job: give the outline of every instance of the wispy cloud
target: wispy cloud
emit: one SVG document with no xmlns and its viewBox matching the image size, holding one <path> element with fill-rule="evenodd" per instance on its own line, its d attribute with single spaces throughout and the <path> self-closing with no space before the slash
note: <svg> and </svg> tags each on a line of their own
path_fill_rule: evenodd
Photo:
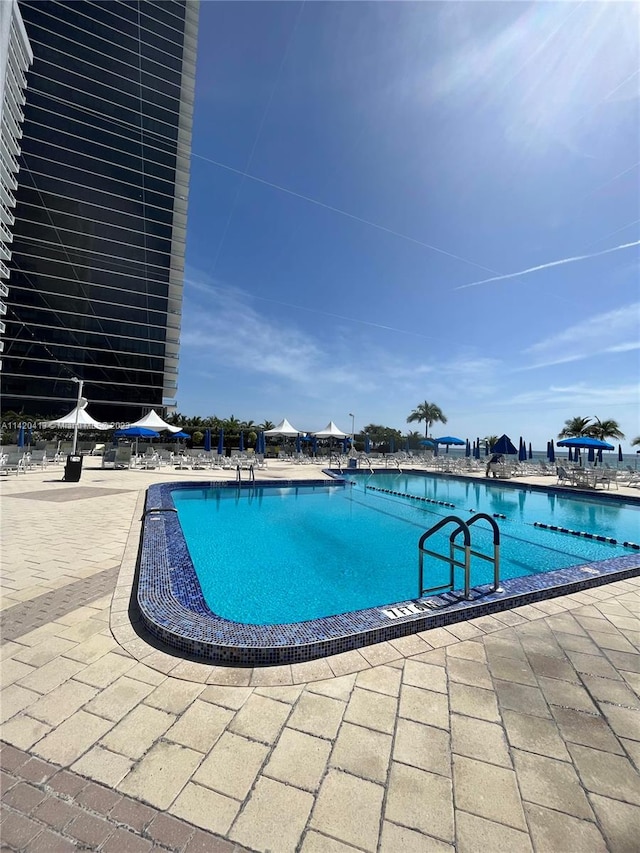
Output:
<svg viewBox="0 0 640 853">
<path fill-rule="evenodd" d="M 556 404 L 561 404 L 569 409 L 580 405 L 593 407 L 598 406 L 624 406 L 637 407 L 640 397 L 640 384 L 626 384 L 615 386 L 593 386 L 583 383 L 560 385 L 553 385 L 544 389 L 528 391 L 513 396 L 509 401 L 509 405 L 544 406 Z"/>
<path fill-rule="evenodd" d="M 461 290 L 481 285 L 523 276 L 528 274 L 566 264 L 593 258 L 640 245 L 640 240 L 635 241 L 593 253 L 570 257 L 550 262 L 516 272 L 497 276 L 469 283 L 453 288 L 455 290 Z"/>
<path fill-rule="evenodd" d="M 527 348 L 524 353 L 532 357 L 533 363 L 522 369 L 532 369 L 581 360 L 609 353 L 630 351 L 639 348 L 640 302 L 636 302 L 590 318 L 580 323 L 568 327 L 558 334 L 546 338 Z"/>
<path fill-rule="evenodd" d="M 427 350 L 422 357 L 410 348 L 409 353 L 387 347 L 370 337 L 348 333 L 338 324 L 333 326 L 329 335 L 323 325 L 321 335 L 303 330 L 289 320 L 279 318 L 273 310 L 261 312 L 253 295 L 236 288 L 210 284 L 207 276 L 191 268 L 187 273 L 185 308 L 181 341 L 183 349 L 198 363 L 203 379 L 220 369 L 237 371 L 237 376 L 258 375 L 262 383 L 269 383 L 280 390 L 287 388 L 304 398 L 328 399 L 337 394 L 377 394 L 388 399 L 406 394 L 419 401 L 427 392 L 441 399 L 463 397 L 476 399 L 492 394 L 499 361 L 484 356 L 472 349 L 448 349 L 446 358 Z"/>
</svg>

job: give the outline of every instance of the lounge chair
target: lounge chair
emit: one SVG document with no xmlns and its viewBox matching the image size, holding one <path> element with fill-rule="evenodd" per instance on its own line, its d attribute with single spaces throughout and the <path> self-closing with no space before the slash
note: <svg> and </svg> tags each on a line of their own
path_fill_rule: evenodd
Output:
<svg viewBox="0 0 640 853">
<path fill-rule="evenodd" d="M 25 454 L 19 450 L 18 450 L 0 454 L 0 472 L 7 475 L 13 472 L 17 474 L 26 473 L 26 463 Z"/>
<path fill-rule="evenodd" d="M 610 489 L 613 484 L 617 490 L 618 488 L 618 470 L 605 468 L 600 470 L 596 475 L 595 480 L 595 488 L 599 485 Z"/>
<path fill-rule="evenodd" d="M 574 486 L 574 481 L 573 476 L 562 466 L 557 466 L 557 485 L 565 485 Z"/>
<path fill-rule="evenodd" d="M 36 467 L 45 468 L 48 462 L 45 449 L 40 450 L 31 450 L 29 453 L 25 454 L 25 461 L 26 469 L 29 470 Z"/>
</svg>

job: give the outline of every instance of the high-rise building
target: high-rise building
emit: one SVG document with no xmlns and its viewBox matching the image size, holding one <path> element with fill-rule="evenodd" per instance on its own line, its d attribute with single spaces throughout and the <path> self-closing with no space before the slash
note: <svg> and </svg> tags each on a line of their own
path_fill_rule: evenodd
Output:
<svg viewBox="0 0 640 853">
<path fill-rule="evenodd" d="M 53 417 L 71 409 L 77 389 L 71 378 L 82 379 L 92 414 L 100 420 L 134 421 L 150 409 L 173 405 L 176 393 L 198 22 L 198 0 L 21 0 L 20 8 L 34 56 L 28 83 L 16 208 L 2 378 L 2 409 Z"/>
<path fill-rule="evenodd" d="M 17 159 L 20 152 L 21 126 L 24 119 L 22 108 L 25 102 L 26 72 L 31 64 L 33 57 L 19 9 L 17 0 L 4 0 L 0 5 L 0 370 L 2 365 L 1 354 L 4 348 L 5 316 L 7 312 L 8 282 L 10 271 L 7 263 L 11 258 L 11 246 L 13 235 L 15 196 L 19 166 Z"/>
</svg>

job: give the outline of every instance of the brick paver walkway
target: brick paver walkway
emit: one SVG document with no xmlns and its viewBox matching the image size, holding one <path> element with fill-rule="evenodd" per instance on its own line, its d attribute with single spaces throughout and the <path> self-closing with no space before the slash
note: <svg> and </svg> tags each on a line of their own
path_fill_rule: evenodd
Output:
<svg viewBox="0 0 640 853">
<path fill-rule="evenodd" d="M 8 584 L 7 620 L 23 604 L 35 606 L 59 588 L 77 592 L 76 608 L 45 611 L 40 626 L 3 638 L 0 707 L 2 714 L 2 849 L 32 851 L 98 850 L 113 853 L 154 850 L 295 853 L 415 853 L 507 853 L 637 853 L 640 830 L 640 578 L 636 578 L 303 665 L 251 670 L 227 670 L 181 659 L 155 648 L 128 626 L 130 639 L 119 643 L 110 628 L 111 594 L 90 598 L 82 579 L 107 579 L 137 536 L 136 502 L 139 489 L 161 473 L 83 471 L 83 485 L 114 488 L 127 490 L 122 495 L 56 502 L 5 499 L 8 492 L 61 487 L 32 474 L 2 483 L 3 574 Z M 125 630 L 127 614 L 120 606 L 114 618 Z"/>
</svg>

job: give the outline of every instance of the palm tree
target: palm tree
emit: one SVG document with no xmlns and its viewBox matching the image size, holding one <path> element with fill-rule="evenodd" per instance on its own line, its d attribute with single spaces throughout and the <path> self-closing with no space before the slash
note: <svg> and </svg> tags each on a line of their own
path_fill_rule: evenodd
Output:
<svg viewBox="0 0 640 853">
<path fill-rule="evenodd" d="M 595 417 L 596 423 L 591 424 L 588 429 L 588 434 L 603 441 L 607 438 L 622 439 L 626 436 L 621 432 L 618 422 L 612 419 L 601 421 L 596 415 Z"/>
<path fill-rule="evenodd" d="M 499 436 L 495 435 L 488 435 L 482 440 L 487 443 L 488 443 L 490 451 L 493 447 L 497 442 L 499 438 Z"/>
<path fill-rule="evenodd" d="M 269 430 L 275 428 L 276 424 L 275 423 L 270 421 L 271 420 L 265 420 L 259 425 L 259 429 L 264 431 Z"/>
<path fill-rule="evenodd" d="M 407 417 L 407 423 L 425 421 L 425 438 L 427 438 L 432 425 L 437 422 L 447 423 L 447 418 L 436 404 L 426 401 L 417 406 L 413 412 Z"/>
<path fill-rule="evenodd" d="M 410 449 L 414 449 L 419 448 L 419 442 L 421 438 L 421 433 L 417 431 L 409 431 L 406 437 L 408 441 Z"/>
<path fill-rule="evenodd" d="M 573 437 L 584 436 L 588 435 L 588 428 L 591 419 L 587 417 L 572 417 L 574 418 L 567 419 L 563 428 L 558 435 L 559 439 Z"/>
</svg>

